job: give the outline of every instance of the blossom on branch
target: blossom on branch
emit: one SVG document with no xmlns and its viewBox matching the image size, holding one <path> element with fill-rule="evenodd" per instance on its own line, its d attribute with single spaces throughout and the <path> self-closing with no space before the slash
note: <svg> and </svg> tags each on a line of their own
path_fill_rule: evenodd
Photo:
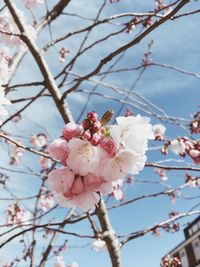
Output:
<svg viewBox="0 0 200 267">
<path fill-rule="evenodd" d="M 49 173 L 48 178 L 50 188 L 55 192 L 57 202 L 64 207 L 78 207 L 82 210 L 86 211 L 92 208 L 94 209 L 100 199 L 99 192 L 103 194 L 112 194 L 120 201 L 123 197 L 123 193 L 119 185 L 128 174 L 132 175 L 137 174 L 143 169 L 145 164 L 148 139 L 155 139 L 148 118 L 139 116 L 120 117 L 116 118 L 118 125 L 105 126 L 105 120 L 98 121 L 98 115 L 94 112 L 89 112 L 86 119 L 83 121 L 82 126 L 74 123 L 68 123 L 63 127 L 61 138 L 54 140 L 48 149 L 51 156 L 59 160 L 61 164 L 66 167 L 55 169 Z"/>
</svg>

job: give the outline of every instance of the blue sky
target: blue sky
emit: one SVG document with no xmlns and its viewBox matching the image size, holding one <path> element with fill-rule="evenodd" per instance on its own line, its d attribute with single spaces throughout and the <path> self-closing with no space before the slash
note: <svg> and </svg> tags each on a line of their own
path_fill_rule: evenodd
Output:
<svg viewBox="0 0 200 267">
<path fill-rule="evenodd" d="M 140 65 L 149 42 L 153 39 L 152 55 L 153 61 L 176 66 L 191 72 L 200 73 L 200 55 L 199 51 L 200 43 L 199 29 L 200 25 L 200 13 L 168 22 L 157 29 L 149 35 L 137 45 L 129 49 L 117 67 L 135 67 Z M 175 116 L 187 118 L 196 111 L 200 101 L 199 79 L 176 72 L 172 70 L 152 66 L 147 69 L 141 79 L 137 84 L 135 91 L 140 93 L 162 109 L 170 116 Z M 168 197 L 163 196 L 158 199 L 150 199 L 139 201 L 132 205 L 110 211 L 110 216 L 113 227 L 118 234 L 124 234 L 145 228 L 163 220 L 167 219 L 168 213 L 172 210 L 186 211 L 198 202 L 198 199 L 192 200 L 177 199 L 176 204 L 172 206 Z M 158 267 L 161 257 L 184 239 L 182 229 L 179 233 L 169 234 L 162 231 L 160 239 L 149 234 L 130 242 L 122 249 L 122 260 L 125 267 Z M 8 124 L 5 129 L 16 134 L 31 135 L 43 131 L 41 125 L 54 137 L 58 137 L 63 126 L 63 122 L 55 108 L 52 108 L 52 101 L 48 98 L 43 98 L 34 104 L 25 112 L 22 120 L 18 125 Z M 81 267 L 93 266 L 98 267 L 109 267 L 110 263 L 106 252 L 97 253 L 91 250 L 90 240 L 82 240 L 74 238 L 69 238 L 69 250 L 63 254 L 67 263 L 77 261 Z M 122 33 L 119 37 L 109 40 L 87 52 L 76 62 L 73 71 L 82 75 L 91 71 L 98 64 L 99 60 L 134 37 L 134 31 L 132 34 Z M 147 12 L 154 8 L 154 0 L 142 1 L 122 0 L 118 3 L 108 4 L 101 18 L 123 12 Z M 18 70 L 14 79 L 13 83 L 41 80 L 41 76 L 31 56 L 27 54 L 22 65 Z M 40 182 L 38 178 L 33 179 L 31 176 L 13 175 L 11 185 L 15 192 L 22 196 L 29 194 L 34 194 L 37 190 Z M 89 24 L 91 22 L 64 16 L 52 24 L 54 38 L 66 32 L 71 32 Z M 70 13 L 76 12 L 83 15 L 83 7 L 85 17 L 93 18 L 101 4 L 100 0 L 91 2 L 72 0 L 66 11 Z M 102 114 L 109 108 L 113 108 L 116 113 L 120 106 L 118 102 L 94 95 L 91 99 L 86 111 L 95 110 Z M 157 192 L 163 189 L 163 185 L 154 185 L 138 182 L 127 188 L 126 199 L 130 199 L 139 195 Z M 128 89 L 137 77 L 138 72 L 109 75 L 104 81 L 120 88 Z M 68 103 L 76 120 L 86 100 L 87 94 L 75 92 L 69 96 Z M 53 49 L 49 49 L 45 57 L 53 73 L 57 74 L 63 66 L 58 60 L 58 53 Z M 68 61 L 72 58 L 84 36 L 77 35 L 64 41 L 62 45 L 66 46 L 70 51 Z M 24 164 L 34 170 L 39 171 L 38 157 L 26 153 L 23 160 Z M 170 171 L 168 183 L 174 186 L 180 185 L 184 180 L 184 173 Z M 96 38 L 117 27 L 113 25 L 108 28 L 100 25 L 97 32 L 92 32 L 87 41 L 88 46 Z M 66 230 L 92 234 L 87 221 L 73 226 L 67 226 Z M 159 181 L 159 177 L 154 174 L 152 169 L 146 169 L 137 177 L 137 180 Z M 167 129 L 166 136 L 174 137 L 187 134 L 180 128 L 174 125 L 166 124 Z M 25 95 L 32 95 L 39 89 L 27 87 L 16 93 L 10 95 L 11 98 L 16 96 L 18 98 Z M 49 40 L 48 28 L 38 36 L 37 44 L 41 47 Z M 167 159 L 158 152 L 149 152 L 148 161 L 164 160 Z M 16 244 L 17 240 L 4 249 L 6 255 L 17 254 Z M 191 1 L 182 11 L 188 11 L 199 8 L 199 1 Z M 97 92 L 106 94 L 110 96 L 118 95 L 103 86 L 99 86 Z M 60 208 L 54 213 L 54 217 L 60 220 L 67 213 L 65 209 Z M 92 83 L 85 82 L 80 86 L 80 90 L 88 90 L 93 87 Z M 199 196 L 199 189 L 184 191 L 191 196 Z M 42 7 L 34 10 L 38 17 L 42 12 Z M 34 204 L 30 201 L 25 203 L 29 208 Z M 158 119 L 152 118 L 152 123 L 158 123 Z M 1 164 L 7 164 L 6 155 Z M 195 217 L 182 220 L 183 223 L 191 220 Z M 137 109 L 133 107 L 134 113 L 141 113 Z M 20 0 L 16 0 L 16 5 L 21 6 Z M 69 236 L 58 239 L 58 245 L 61 241 Z M 47 267 L 52 267 L 52 261 L 48 262 Z M 8 203 L 2 203 L 3 210 Z M 174 155 L 170 153 L 169 157 L 175 159 Z M 14 112 L 14 106 L 9 111 Z M 78 250 L 79 246 L 86 246 Z M 40 246 L 44 245 L 41 240 Z M 61 47 L 60 43 L 57 48 Z M 103 70 L 107 69 L 106 65 Z"/>
</svg>

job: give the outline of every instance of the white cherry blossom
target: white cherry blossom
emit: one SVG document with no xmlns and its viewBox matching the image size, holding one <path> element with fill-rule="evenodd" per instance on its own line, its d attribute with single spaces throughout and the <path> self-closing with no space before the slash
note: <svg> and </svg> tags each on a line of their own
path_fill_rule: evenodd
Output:
<svg viewBox="0 0 200 267">
<path fill-rule="evenodd" d="M 170 143 L 169 147 L 172 151 L 174 153 L 177 155 L 185 153 L 186 146 L 185 145 L 183 141 L 181 140 L 179 140 L 175 139 L 177 140 L 172 140 Z"/>
<path fill-rule="evenodd" d="M 111 135 L 118 144 L 121 143 L 121 144 L 137 153 L 145 153 L 147 149 L 147 145 L 148 139 L 154 139 L 154 135 L 152 129 L 150 122 L 149 124 L 150 119 L 145 117 L 141 117 L 140 115 L 135 116 L 137 117 L 132 116 L 124 117 L 117 117 L 116 120 L 118 124 L 111 127 Z"/>
</svg>

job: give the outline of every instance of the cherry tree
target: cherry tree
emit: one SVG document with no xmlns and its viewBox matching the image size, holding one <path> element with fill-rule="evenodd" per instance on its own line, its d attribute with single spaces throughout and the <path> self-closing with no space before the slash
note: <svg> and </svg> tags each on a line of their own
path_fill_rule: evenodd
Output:
<svg viewBox="0 0 200 267">
<path fill-rule="evenodd" d="M 103 0 L 94 2 L 70 0 L 3 0 L 0 4 L 0 124 L 1 158 L 0 167 L 1 205 L 2 209 L 1 216 L 0 246 L 2 253 L 0 260 L 3 267 L 20 266 L 38 266 L 71 267 L 86 266 L 79 258 L 78 253 L 73 254 L 73 260 L 69 256 L 74 247 L 78 251 L 86 247 L 98 253 L 107 252 L 103 266 L 122 267 L 125 259 L 121 253 L 127 246 L 148 235 L 154 238 L 163 234 L 178 232 L 182 226 L 181 219 L 186 223 L 189 216 L 200 214 L 198 198 L 199 200 L 200 128 L 200 113 L 197 103 L 189 104 L 189 114 L 178 116 L 164 110 L 161 104 L 153 103 L 151 96 L 157 93 L 157 89 L 146 91 L 141 89 L 140 84 L 153 88 L 157 86 L 159 78 L 164 80 L 158 86 L 169 87 L 171 81 L 181 88 L 183 79 L 187 82 L 200 79 L 198 72 L 175 65 L 172 58 L 162 64 L 162 56 L 156 48 L 156 42 L 163 42 L 161 47 L 167 46 L 164 41 L 157 38 L 158 31 L 162 31 L 162 37 L 167 32 L 172 34 L 163 38 L 179 39 L 173 32 L 174 26 L 181 27 L 200 15 L 199 1 L 179 0 L 149 0 L 145 2 L 124 0 Z M 169 255 L 160 263 L 162 267 L 172 267 L 181 266 L 180 260 Z M 156 211 L 152 220 L 147 211 L 164 202 L 162 217 Z M 133 208 L 148 200 L 146 209 L 136 208 L 142 214 L 133 213 Z M 178 109 L 182 108 L 175 99 L 172 104 Z M 130 255 L 132 262 L 130 266 L 140 266 Z M 191 44 L 185 44 L 189 51 Z M 128 221 L 136 221 L 132 226 Z M 173 50 L 173 56 L 179 53 Z M 177 202 L 177 209 L 173 209 Z"/>
</svg>

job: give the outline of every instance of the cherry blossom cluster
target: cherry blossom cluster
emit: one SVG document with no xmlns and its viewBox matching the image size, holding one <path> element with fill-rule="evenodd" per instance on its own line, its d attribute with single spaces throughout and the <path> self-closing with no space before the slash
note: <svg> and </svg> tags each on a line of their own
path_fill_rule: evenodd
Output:
<svg viewBox="0 0 200 267">
<path fill-rule="evenodd" d="M 143 169 L 145 164 L 148 139 L 154 139 L 154 135 L 148 118 L 139 116 L 116 117 L 117 125 L 105 126 L 107 114 L 99 121 L 97 113 L 93 112 L 89 112 L 86 118 L 81 125 L 74 123 L 68 123 L 63 127 L 61 138 L 54 140 L 49 146 L 48 151 L 52 157 L 60 161 L 63 167 L 55 169 L 49 173 L 48 180 L 50 188 L 55 192 L 58 203 L 65 207 L 78 207 L 82 210 L 87 210 L 91 208 L 95 208 L 95 204 L 100 200 L 99 192 L 103 194 L 109 194 L 116 190 L 116 182 L 123 180 L 128 174 L 133 175 L 137 174 Z"/>
<path fill-rule="evenodd" d="M 163 267 L 179 267 L 181 266 L 181 262 L 177 257 L 173 257 L 169 255 L 168 255 L 161 261 L 160 266 Z"/>
<path fill-rule="evenodd" d="M 171 233 L 178 232 L 180 229 L 180 224 L 178 222 L 174 221 L 170 222 L 172 223 L 167 223 L 162 225 L 162 228 L 167 232 L 173 232 Z M 169 217 L 170 219 L 177 216 L 178 214 L 179 216 L 179 212 L 175 211 L 173 211 L 169 213 Z"/>
<path fill-rule="evenodd" d="M 21 225 L 28 224 L 30 219 L 31 215 L 29 211 L 25 211 L 18 203 L 14 203 L 9 205 L 6 212 L 7 216 L 7 220 L 6 224 L 10 226 L 12 226 L 14 224 L 21 226 Z"/>
<path fill-rule="evenodd" d="M 165 144 L 161 151 L 163 154 L 167 154 L 168 153 L 168 149 L 172 149 L 170 150 L 177 155 L 181 155 L 179 156 L 184 157 L 187 155 L 190 156 L 195 164 L 200 164 L 200 141 L 198 140 L 191 140 L 187 137 L 180 137 Z"/>
</svg>

